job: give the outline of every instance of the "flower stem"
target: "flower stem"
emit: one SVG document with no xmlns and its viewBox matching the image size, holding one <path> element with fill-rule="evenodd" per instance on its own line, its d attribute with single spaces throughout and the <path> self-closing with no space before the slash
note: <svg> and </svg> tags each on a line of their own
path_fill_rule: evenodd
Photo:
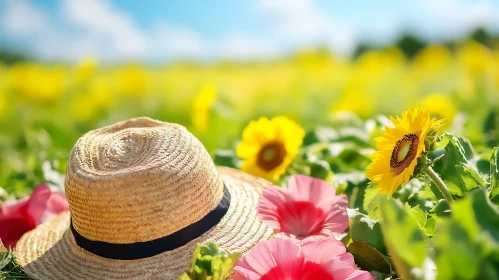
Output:
<svg viewBox="0 0 499 280">
<path fill-rule="evenodd" d="M 440 177 L 431 167 L 431 165 L 424 167 L 422 170 L 435 184 L 441 192 L 444 197 L 447 201 L 450 206 L 453 201 L 453 198 L 447 187 Z"/>
</svg>

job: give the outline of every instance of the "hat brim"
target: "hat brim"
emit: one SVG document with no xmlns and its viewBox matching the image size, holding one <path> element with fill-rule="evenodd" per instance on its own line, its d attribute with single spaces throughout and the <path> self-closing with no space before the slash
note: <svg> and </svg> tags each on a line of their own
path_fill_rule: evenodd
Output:
<svg viewBox="0 0 499 280">
<path fill-rule="evenodd" d="M 228 211 L 220 223 L 198 238 L 177 249 L 165 252 L 152 257 L 134 260 L 117 260 L 104 258 L 91 253 L 81 248 L 76 244 L 72 233 L 69 229 L 70 223 L 70 213 L 66 211 L 42 224 L 35 229 L 23 235 L 17 244 L 15 251 L 18 263 L 29 277 L 36 279 L 170 279 L 175 280 L 188 269 L 192 255 L 197 243 L 211 241 L 224 248 L 234 251 L 246 252 L 259 242 L 270 239 L 274 232 L 260 221 L 256 214 L 256 206 L 264 188 L 268 186 L 269 182 L 234 169 L 219 167 L 220 176 L 231 194 L 231 203 Z"/>
</svg>

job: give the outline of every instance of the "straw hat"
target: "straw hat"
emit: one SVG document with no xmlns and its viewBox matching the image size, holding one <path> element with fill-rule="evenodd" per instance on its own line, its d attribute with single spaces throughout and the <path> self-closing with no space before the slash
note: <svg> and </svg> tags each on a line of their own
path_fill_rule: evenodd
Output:
<svg viewBox="0 0 499 280">
<path fill-rule="evenodd" d="M 17 244 L 16 251 L 17 260 L 27 274 L 34 279 L 177 279 L 188 268 L 193 251 L 198 242 L 212 241 L 222 247 L 236 251 L 247 251 L 257 243 L 271 238 L 272 231 L 259 221 L 255 212 L 257 201 L 268 182 L 233 169 L 216 167 L 202 144 L 182 126 L 141 117 L 129 120 L 89 132 L 78 140 L 71 153 L 68 164 L 65 188 L 71 211 L 62 213 L 25 234 Z"/>
</svg>

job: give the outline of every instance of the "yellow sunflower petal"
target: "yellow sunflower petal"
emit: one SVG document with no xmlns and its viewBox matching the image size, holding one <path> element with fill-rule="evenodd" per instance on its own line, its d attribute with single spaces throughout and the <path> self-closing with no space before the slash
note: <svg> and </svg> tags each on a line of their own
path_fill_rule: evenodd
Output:
<svg viewBox="0 0 499 280">
<path fill-rule="evenodd" d="M 245 141 L 241 141 L 237 147 L 236 152 L 237 156 L 243 159 L 254 156 L 258 153 L 260 149 L 260 145 L 251 142 Z"/>
<path fill-rule="evenodd" d="M 265 117 L 261 117 L 256 121 L 251 121 L 248 125 L 243 132 L 243 141 L 246 141 L 256 143 L 265 143 L 269 141 L 274 138 L 274 133 L 269 119 Z"/>
</svg>

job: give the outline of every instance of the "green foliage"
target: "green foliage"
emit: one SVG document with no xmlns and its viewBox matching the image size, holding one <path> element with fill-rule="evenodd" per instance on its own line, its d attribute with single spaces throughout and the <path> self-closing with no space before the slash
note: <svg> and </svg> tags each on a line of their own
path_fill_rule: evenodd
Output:
<svg viewBox="0 0 499 280">
<path fill-rule="evenodd" d="M 443 219 L 439 225 L 438 232 L 431 241 L 434 253 L 433 258 L 437 267 L 437 279 L 499 279 L 499 212 L 496 206 L 491 203 L 483 189 L 475 189 L 467 194 L 463 199 L 454 203 L 451 208 L 453 215 L 447 219 Z"/>
<path fill-rule="evenodd" d="M 469 143 L 466 139 L 454 136 L 453 134 L 444 134 L 441 138 L 441 142 L 447 142 L 445 149 L 445 155 L 440 161 L 440 168 L 436 169 L 448 187 L 450 192 L 455 195 L 463 196 L 465 192 L 477 187 L 486 187 L 486 182 L 477 171 L 475 166 L 474 166 L 468 161 L 473 158 L 474 153 Z"/>
<path fill-rule="evenodd" d="M 178 280 L 224 280 L 228 278 L 233 267 L 242 254 L 238 252 L 232 253 L 222 248 L 218 248 L 216 244 L 210 242 L 202 245 L 198 244 L 195 250 L 191 261 L 191 265 L 187 272 L 182 275 Z"/>
<path fill-rule="evenodd" d="M 464 198 L 453 203 L 451 207 L 452 215 L 436 219 L 435 217 L 424 212 L 416 207 L 410 208 L 407 204 L 403 206 L 399 201 L 392 199 L 386 199 L 381 203 L 382 215 L 382 230 L 388 251 L 399 277 L 401 276 L 405 279 L 424 279 L 430 274 L 436 273 L 436 279 L 498 279 L 499 271 L 499 210 L 489 199 L 484 189 L 478 188 L 464 194 Z M 425 269 L 428 263 L 435 265 L 433 269 Z"/>
<path fill-rule="evenodd" d="M 213 158 L 216 165 L 223 166 L 231 167 L 232 168 L 236 168 L 237 164 L 237 157 L 234 151 L 232 150 L 217 150 Z"/>
<path fill-rule="evenodd" d="M 410 209 L 404 208 L 399 201 L 387 198 L 381 203 L 382 217 L 382 230 L 388 250 L 399 276 L 411 278 L 408 267 L 421 267 L 427 254 L 426 238 L 418 223 L 414 218 L 415 215 L 410 213 Z"/>
<path fill-rule="evenodd" d="M 308 166 L 308 172 L 306 172 L 309 176 L 327 181 L 331 181 L 333 174 L 330 167 L 329 163 L 325 161 L 320 159 L 314 155 L 310 155 L 304 162 L 305 165 Z"/>
<path fill-rule="evenodd" d="M 497 147 L 492 150 L 492 154 L 490 158 L 490 188 L 491 186 L 490 196 L 491 200 L 497 205 L 499 205 L 499 148 Z"/>
<path fill-rule="evenodd" d="M 21 269 L 19 265 L 16 264 L 14 254 L 10 251 L 6 251 L 4 252 L 0 252 L 0 280 L 21 279 L 30 279 Z"/>
<path fill-rule="evenodd" d="M 373 247 L 381 253 L 386 254 L 386 250 L 385 245 L 383 241 L 383 235 L 381 230 L 379 221 L 375 219 L 372 219 L 366 215 L 361 213 L 356 210 L 352 209 L 348 209 L 348 214 L 350 221 L 350 236 L 352 241 L 361 241 L 366 243 Z"/>
<path fill-rule="evenodd" d="M 348 245 L 347 250 L 349 252 L 353 255 L 356 264 L 362 269 L 368 271 L 376 271 L 388 275 L 393 274 L 390 264 L 386 257 L 382 254 L 376 249 L 367 243 L 362 241 L 353 241 Z"/>
<path fill-rule="evenodd" d="M 371 187 L 366 188 L 364 192 L 363 206 L 362 209 L 372 218 L 378 218 L 378 212 L 380 200 L 383 198 L 383 195 L 378 194 L 378 190 L 377 187 L 369 186 Z"/>
<path fill-rule="evenodd" d="M 449 205 L 445 199 L 440 199 L 436 205 L 430 211 L 430 213 L 435 215 L 438 216 L 449 216 L 450 214 L 450 209 Z"/>
<path fill-rule="evenodd" d="M 320 126 L 310 131 L 305 135 L 303 142 L 304 147 L 317 143 L 327 143 L 335 141 L 339 137 L 337 132 L 333 128 Z"/>
<path fill-rule="evenodd" d="M 484 136 L 486 144 L 490 147 L 494 147 L 499 145 L 499 117 L 498 110 L 490 110 L 490 111 L 485 120 L 484 125 Z"/>
<path fill-rule="evenodd" d="M 343 193 L 347 195 L 349 199 L 349 208 L 361 209 L 364 204 L 365 190 L 367 189 L 369 181 L 366 177 L 364 173 L 356 172 L 349 172 L 351 173 L 335 174 L 335 178 L 336 182 L 342 183 L 344 185 L 344 189 Z"/>
</svg>

